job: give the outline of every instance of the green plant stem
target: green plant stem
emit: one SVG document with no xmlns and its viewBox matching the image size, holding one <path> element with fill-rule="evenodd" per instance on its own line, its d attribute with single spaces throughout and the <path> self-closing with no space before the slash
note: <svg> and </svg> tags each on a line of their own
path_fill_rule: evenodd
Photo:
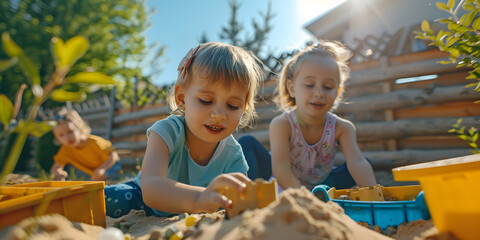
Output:
<svg viewBox="0 0 480 240">
<path fill-rule="evenodd" d="M 3 183 L 4 177 L 13 171 L 15 167 L 24 145 L 28 136 L 28 131 L 21 131 L 17 136 L 14 143 L 12 150 L 11 150 L 4 167 L 3 168 L 0 178 L 0 183 Z"/>
</svg>

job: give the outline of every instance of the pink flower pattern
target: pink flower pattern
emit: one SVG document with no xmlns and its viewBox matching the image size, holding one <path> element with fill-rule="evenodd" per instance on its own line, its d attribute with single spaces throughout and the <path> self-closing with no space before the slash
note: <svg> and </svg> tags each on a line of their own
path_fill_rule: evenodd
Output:
<svg viewBox="0 0 480 240">
<path fill-rule="evenodd" d="M 290 147 L 291 169 L 296 178 L 305 186 L 310 189 L 317 185 L 326 179 L 332 169 L 336 150 L 335 131 L 336 115 L 328 112 L 326 116 L 326 122 L 323 134 L 321 138 L 317 143 L 310 145 L 306 142 L 299 126 L 293 109 L 286 112 L 287 119 L 289 120 L 292 131 L 292 135 L 290 141 Z"/>
</svg>

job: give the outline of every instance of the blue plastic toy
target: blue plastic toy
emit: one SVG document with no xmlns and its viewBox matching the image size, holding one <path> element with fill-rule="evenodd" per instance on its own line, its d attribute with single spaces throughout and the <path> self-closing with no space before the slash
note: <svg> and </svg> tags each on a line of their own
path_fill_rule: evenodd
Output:
<svg viewBox="0 0 480 240">
<path fill-rule="evenodd" d="M 430 216 L 424 197 L 424 194 L 419 185 L 412 186 L 388 187 L 382 187 L 385 196 L 389 196 L 399 200 L 389 201 L 364 201 L 341 199 L 335 199 L 344 195 L 350 189 L 341 190 L 337 190 L 326 185 L 317 185 L 312 191 L 318 198 L 324 201 L 332 201 L 340 205 L 345 211 L 345 213 L 355 221 L 360 222 L 365 222 L 371 225 L 377 225 L 384 230 L 389 226 L 397 226 L 403 223 L 421 219 L 428 220 Z"/>
</svg>

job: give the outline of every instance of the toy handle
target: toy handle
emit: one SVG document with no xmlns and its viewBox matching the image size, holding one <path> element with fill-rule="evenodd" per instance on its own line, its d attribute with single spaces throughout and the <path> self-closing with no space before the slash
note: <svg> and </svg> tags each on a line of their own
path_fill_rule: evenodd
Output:
<svg viewBox="0 0 480 240">
<path fill-rule="evenodd" d="M 424 191 L 422 190 L 417 196 L 414 201 L 415 205 L 417 205 L 421 212 L 422 216 L 423 219 L 426 220 L 430 219 L 431 217 L 425 200 Z"/>
<path fill-rule="evenodd" d="M 327 192 L 330 188 L 329 186 L 325 185 L 321 184 L 323 185 L 318 185 L 313 188 L 312 193 L 319 199 L 325 202 L 331 201 L 330 200 L 330 198 Z"/>
</svg>

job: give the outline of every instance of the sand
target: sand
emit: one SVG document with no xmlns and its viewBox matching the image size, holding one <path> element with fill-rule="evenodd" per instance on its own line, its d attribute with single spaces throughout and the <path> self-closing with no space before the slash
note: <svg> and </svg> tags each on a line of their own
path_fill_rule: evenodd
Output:
<svg viewBox="0 0 480 240">
<path fill-rule="evenodd" d="M 143 211 L 132 211 L 127 215 L 116 219 L 107 217 L 107 227 L 115 227 L 120 229 L 128 239 L 136 240 L 159 239 L 165 239 L 168 230 L 176 228 L 182 233 L 184 238 L 192 239 L 325 239 L 440 239 L 450 240 L 455 238 L 447 234 L 439 234 L 431 221 L 420 220 L 401 225 L 397 229 L 390 231 L 390 237 L 370 229 L 376 228 L 369 226 L 365 227 L 355 222 L 347 216 L 339 205 L 331 201 L 326 203 L 319 200 L 308 189 L 290 189 L 281 193 L 278 200 L 262 209 L 249 210 L 232 219 L 225 219 L 225 210 L 210 214 L 182 214 L 171 218 L 147 217 Z M 96 239 L 105 229 L 103 227 L 71 222 L 63 216 L 56 214 L 35 218 L 28 218 L 16 225 L 7 227 L 0 230 L 0 238 L 12 239 Z M 195 226 L 187 227 L 185 223 L 187 217 L 193 217 L 197 220 Z"/>
</svg>

